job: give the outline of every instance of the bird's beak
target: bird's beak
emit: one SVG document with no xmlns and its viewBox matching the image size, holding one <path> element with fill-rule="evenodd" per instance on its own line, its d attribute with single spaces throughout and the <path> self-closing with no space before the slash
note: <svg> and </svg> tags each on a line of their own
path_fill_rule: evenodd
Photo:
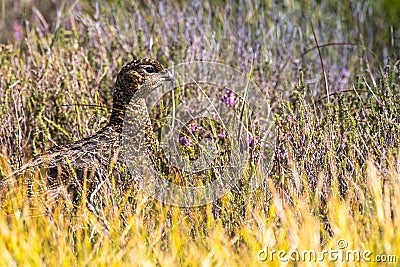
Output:
<svg viewBox="0 0 400 267">
<path fill-rule="evenodd" d="M 165 70 L 164 70 L 160 72 L 161 76 L 161 78 L 165 81 L 172 81 L 174 78 L 174 76 L 169 72 Z"/>
</svg>

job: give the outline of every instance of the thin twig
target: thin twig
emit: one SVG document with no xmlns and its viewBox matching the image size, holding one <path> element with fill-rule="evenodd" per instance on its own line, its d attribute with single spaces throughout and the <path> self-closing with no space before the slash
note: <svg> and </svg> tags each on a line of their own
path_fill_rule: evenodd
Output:
<svg viewBox="0 0 400 267">
<path fill-rule="evenodd" d="M 79 104 L 63 104 L 62 106 L 67 107 L 74 106 L 78 106 L 83 107 L 85 106 L 90 107 L 94 107 L 106 109 L 113 109 L 110 107 L 104 106 L 93 104 L 81 104 L 77 103 Z"/>
<path fill-rule="evenodd" d="M 319 56 L 322 69 L 324 76 L 325 87 L 327 98 L 328 104 L 330 101 L 329 94 L 329 90 L 328 83 L 324 66 L 322 58 L 322 56 L 319 44 L 318 43 L 314 29 L 312 21 L 311 22 L 311 27 L 314 38 L 314 40 L 316 44 L 318 51 Z"/>
</svg>

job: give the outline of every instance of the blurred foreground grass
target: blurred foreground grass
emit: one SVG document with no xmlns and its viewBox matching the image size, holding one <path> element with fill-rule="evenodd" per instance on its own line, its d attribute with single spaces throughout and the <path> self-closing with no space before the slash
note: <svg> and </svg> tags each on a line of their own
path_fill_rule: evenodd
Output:
<svg viewBox="0 0 400 267">
<path fill-rule="evenodd" d="M 16 212 L 8 215 L 2 210 L 0 218 L 0 242 L 1 250 L 0 265 L 5 266 L 15 265 L 22 266 L 52 266 L 91 265 L 110 266 L 155 265 L 216 266 L 227 265 L 231 266 L 254 265 L 278 265 L 282 263 L 272 251 L 286 250 L 287 255 L 280 255 L 281 259 L 296 258 L 296 254 L 289 254 L 296 250 L 301 256 L 304 251 L 315 251 L 317 258 L 310 260 L 300 260 L 299 264 L 324 265 L 346 262 L 346 257 L 350 257 L 349 264 L 358 257 L 347 251 L 358 251 L 374 263 L 377 255 L 386 255 L 389 262 L 389 255 L 399 255 L 399 237 L 397 230 L 400 223 L 399 212 L 397 208 L 400 203 L 398 173 L 394 171 L 382 176 L 372 162 L 368 162 L 366 181 L 361 188 L 354 186 L 349 192 L 346 200 L 340 199 L 338 189 L 332 188 L 334 194 L 327 201 L 327 215 L 335 235 L 331 238 L 325 238 L 321 246 L 321 225 L 319 217 L 310 208 L 316 205 L 308 194 L 293 196 L 293 204 L 285 203 L 274 186 L 270 183 L 270 201 L 260 197 L 246 197 L 246 220 L 241 225 L 230 228 L 220 219 L 212 219 L 211 208 L 187 210 L 175 207 L 166 206 L 138 194 L 138 204 L 134 212 L 126 217 L 126 225 L 122 225 L 116 211 L 108 210 L 106 217 L 109 229 L 105 231 L 104 218 L 97 218 L 84 207 L 79 207 L 75 216 L 56 209 L 51 216 L 32 216 L 25 210 L 15 203 L 7 208 Z M 326 254 L 323 261 L 323 250 L 341 251 L 339 254 Z M 340 240 L 345 240 L 349 246 L 345 249 L 339 249 Z M 236 211 L 225 209 L 227 215 Z M 267 254 L 259 254 L 259 250 L 265 250 Z M 259 262 L 258 258 L 267 259 Z"/>
<path fill-rule="evenodd" d="M 230 6 L 221 1 L 143 2 L 61 2 L 50 5 L 33 1 L 2 1 L 2 41 L 12 43 L 0 46 L 0 116 L 3 126 L 0 131 L 0 172 L 7 175 L 35 155 L 56 144 L 64 144 L 91 134 L 103 126 L 110 113 L 109 109 L 80 107 L 73 104 L 92 104 L 106 107 L 111 105 L 111 87 L 118 69 L 134 55 L 153 57 L 168 65 L 195 60 L 217 61 L 247 72 L 254 66 L 254 81 L 270 100 L 275 116 L 277 138 L 273 168 L 268 174 L 261 167 L 255 174 L 267 179 L 256 192 L 242 192 L 244 216 L 239 216 L 234 197 L 229 194 L 222 200 L 220 217 L 214 219 L 211 205 L 199 208 L 181 209 L 164 205 L 137 192 L 132 192 L 138 204 L 121 219 L 120 210 L 110 205 L 102 217 L 97 217 L 82 206 L 72 212 L 62 203 L 47 216 L 35 216 L 45 211 L 39 203 L 34 211 L 27 207 L 26 198 L 20 190 L 12 188 L 0 212 L 0 265 L 111 265 L 184 265 L 188 266 L 205 265 L 280 265 L 276 253 L 272 262 L 257 260 L 259 250 L 315 250 L 319 256 L 324 249 L 338 249 L 338 239 L 348 241 L 348 250 L 372 251 L 371 260 L 380 254 L 400 256 L 400 237 L 396 233 L 400 226 L 399 197 L 400 157 L 399 153 L 400 111 L 399 51 L 398 6 L 379 5 L 371 1 L 349 1 L 345 3 L 310 1 L 267 1 L 241 2 Z M 322 69 L 314 34 L 321 47 Z"/>
</svg>

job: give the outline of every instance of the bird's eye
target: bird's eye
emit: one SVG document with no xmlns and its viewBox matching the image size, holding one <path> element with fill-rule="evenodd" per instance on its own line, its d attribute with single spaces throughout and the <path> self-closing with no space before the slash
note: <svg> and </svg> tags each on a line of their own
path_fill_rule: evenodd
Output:
<svg viewBox="0 0 400 267">
<path fill-rule="evenodd" d="M 154 73 L 155 72 L 155 68 L 152 66 L 148 66 L 144 67 L 144 70 L 148 73 Z"/>
</svg>

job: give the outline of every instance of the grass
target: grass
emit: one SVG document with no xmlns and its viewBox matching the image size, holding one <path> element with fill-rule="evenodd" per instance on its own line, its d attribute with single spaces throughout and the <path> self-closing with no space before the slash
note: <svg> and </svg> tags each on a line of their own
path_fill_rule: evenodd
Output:
<svg viewBox="0 0 400 267">
<path fill-rule="evenodd" d="M 134 55 L 152 57 L 169 66 L 187 61 L 205 60 L 223 63 L 248 73 L 252 70 L 253 80 L 270 100 L 274 115 L 276 139 L 273 166 L 269 173 L 261 165 L 254 174 L 264 178 L 264 183 L 254 192 L 241 192 L 241 203 L 231 192 L 219 202 L 221 213 L 215 217 L 212 204 L 203 207 L 186 209 L 165 205 L 136 190 L 131 194 L 137 204 L 122 209 L 108 204 L 102 216 L 95 216 L 83 204 L 71 212 L 70 203 L 61 203 L 43 216 L 46 211 L 39 199 L 32 199 L 35 209 L 31 209 L 23 190 L 11 187 L 0 211 L 0 264 L 6 266 L 49 265 L 107 265 L 111 266 L 152 265 L 216 266 L 281 265 L 276 254 L 259 254 L 259 250 L 314 251 L 320 256 L 324 250 L 335 250 L 346 241 L 349 249 L 368 253 L 374 261 L 377 254 L 400 257 L 400 237 L 396 234 L 400 223 L 399 204 L 400 148 L 400 100 L 399 51 L 399 6 L 386 7 L 390 1 L 381 6 L 371 1 L 323 2 L 311 1 L 269 1 L 239 2 L 229 9 L 223 1 L 178 1 L 169 3 L 121 2 L 64 1 L 48 6 L 42 3 L 1 1 L 1 41 L 9 44 L 0 46 L 0 116 L 3 126 L 0 131 L 0 171 L 4 177 L 36 155 L 55 145 L 65 144 L 92 134 L 103 126 L 110 114 L 111 90 L 117 71 Z M 319 265 L 360 265 L 353 262 L 326 260 Z M 299 261 L 298 265 L 316 265 L 307 261 Z M 380 263 L 362 261 L 366 266 Z M 267 256 L 267 261 L 258 260 Z"/>
</svg>

